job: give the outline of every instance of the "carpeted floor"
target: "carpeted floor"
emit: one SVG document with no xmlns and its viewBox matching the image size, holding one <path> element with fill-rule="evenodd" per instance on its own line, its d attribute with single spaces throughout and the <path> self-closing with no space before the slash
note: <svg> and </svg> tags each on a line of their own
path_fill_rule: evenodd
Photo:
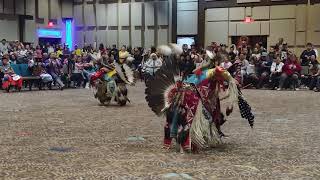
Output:
<svg viewBox="0 0 320 180">
<path fill-rule="evenodd" d="M 168 152 L 162 149 L 162 134 L 164 118 L 156 117 L 149 109 L 144 99 L 144 84 L 138 83 L 136 87 L 130 87 L 129 93 L 132 103 L 125 107 L 120 107 L 113 105 L 107 107 L 99 106 L 98 101 L 93 98 L 92 91 L 87 89 L 73 89 L 62 91 L 38 91 L 15 93 L 0 93 L 0 179 L 146 179 L 164 179 L 170 177 L 192 179 L 320 179 L 320 93 L 308 91 L 284 91 L 248 90 L 244 92 L 256 115 L 256 122 L 255 127 L 252 131 L 245 120 L 241 119 L 238 112 L 233 113 L 231 117 L 223 127 L 223 131 L 229 136 L 222 145 L 212 150 L 196 154 L 180 154 L 172 150 Z"/>
</svg>

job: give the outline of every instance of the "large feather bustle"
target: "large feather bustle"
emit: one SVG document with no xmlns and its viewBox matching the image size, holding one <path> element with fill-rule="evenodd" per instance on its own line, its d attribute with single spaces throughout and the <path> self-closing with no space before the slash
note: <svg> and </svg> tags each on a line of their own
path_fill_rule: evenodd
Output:
<svg viewBox="0 0 320 180">
<path fill-rule="evenodd" d="M 130 56 L 126 59 L 126 61 L 131 62 L 132 62 L 136 59 L 134 57 Z"/>
<path fill-rule="evenodd" d="M 149 106 L 155 114 L 159 116 L 162 115 L 162 112 L 165 107 L 169 105 L 166 102 L 166 98 L 165 100 L 166 94 L 170 91 L 169 89 L 174 86 L 175 86 L 176 80 L 175 82 L 175 77 L 179 72 L 178 66 L 177 63 L 174 58 L 173 55 L 164 58 L 163 64 L 161 68 L 157 71 L 154 78 L 147 81 L 146 84 L 146 88 L 145 92 L 146 96 L 146 102 L 147 100 Z"/>
<path fill-rule="evenodd" d="M 172 53 L 172 49 L 167 45 L 159 45 L 157 49 L 159 53 L 166 56 L 170 56 Z"/>
<path fill-rule="evenodd" d="M 173 54 L 179 55 L 183 53 L 183 51 L 182 47 L 176 44 L 172 43 L 169 44 L 169 45 L 172 50 Z"/>
</svg>

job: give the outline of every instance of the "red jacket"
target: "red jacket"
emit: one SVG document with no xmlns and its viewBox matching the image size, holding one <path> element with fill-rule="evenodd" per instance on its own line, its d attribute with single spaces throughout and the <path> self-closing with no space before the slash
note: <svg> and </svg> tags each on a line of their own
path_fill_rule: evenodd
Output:
<svg viewBox="0 0 320 180">
<path fill-rule="evenodd" d="M 299 73 L 299 75 L 302 69 L 301 65 L 297 62 L 290 62 L 292 61 L 285 63 L 284 67 L 283 68 L 283 72 L 290 76 L 291 75 L 295 73 Z"/>
</svg>

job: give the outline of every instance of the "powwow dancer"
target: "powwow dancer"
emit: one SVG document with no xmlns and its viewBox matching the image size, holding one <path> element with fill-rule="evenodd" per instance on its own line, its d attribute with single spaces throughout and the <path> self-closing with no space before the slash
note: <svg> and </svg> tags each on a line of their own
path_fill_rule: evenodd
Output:
<svg viewBox="0 0 320 180">
<path fill-rule="evenodd" d="M 126 105 L 126 102 L 131 102 L 127 96 L 128 91 L 125 84 L 133 85 L 134 83 L 133 71 L 131 70 L 129 66 L 124 63 L 122 64 L 117 63 L 112 59 L 108 59 L 104 60 L 100 58 L 97 61 L 98 70 L 93 74 L 91 76 L 90 80 L 90 84 L 97 90 L 94 96 L 96 98 L 100 101 L 101 104 L 109 104 L 113 98 L 120 106 Z"/>
<path fill-rule="evenodd" d="M 228 100 L 229 102 L 226 112 L 226 116 L 230 115 L 233 109 L 233 105 L 237 103 L 240 109 L 242 117 L 247 119 L 251 127 L 253 127 L 254 117 L 251 112 L 251 108 L 244 99 L 237 85 L 238 84 L 228 71 L 218 66 L 206 69 L 200 68 L 193 74 L 182 81 L 175 77 L 178 72 L 177 66 L 173 59 L 174 55 L 170 55 L 165 58 L 162 68 L 156 74 L 155 78 L 147 82 L 145 92 L 147 101 L 149 106 L 158 116 L 165 115 L 167 120 L 164 129 L 165 133 L 164 144 L 165 148 L 170 148 L 172 139 L 176 140 L 178 149 L 182 151 L 195 151 L 215 146 L 221 142 L 221 137 L 224 136 L 220 128 L 225 123 L 225 117 L 222 112 L 220 101 Z M 224 85 L 227 81 L 227 87 Z M 174 44 L 170 46 L 176 47 Z M 221 97 L 224 93 L 225 97 Z"/>
</svg>

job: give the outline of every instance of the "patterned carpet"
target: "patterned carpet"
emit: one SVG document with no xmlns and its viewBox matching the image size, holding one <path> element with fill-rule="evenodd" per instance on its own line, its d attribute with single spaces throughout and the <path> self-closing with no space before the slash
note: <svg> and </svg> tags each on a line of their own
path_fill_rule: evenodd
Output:
<svg viewBox="0 0 320 180">
<path fill-rule="evenodd" d="M 149 179 L 285 179 L 320 179 L 320 94 L 307 91 L 296 92 L 290 91 L 282 91 L 246 90 L 244 94 L 256 113 L 256 122 L 255 127 L 252 131 L 245 120 L 240 119 L 239 113 L 235 112 L 223 127 L 223 131 L 230 137 L 224 139 L 224 143 L 215 149 L 197 154 L 184 154 L 177 153 L 173 150 L 167 151 L 161 149 L 163 123 L 164 119 L 154 116 L 147 106 L 144 100 L 144 84 L 138 83 L 136 87 L 130 87 L 129 93 L 132 103 L 125 107 L 120 107 L 113 105 L 107 107 L 99 106 L 98 101 L 94 99 L 91 90 L 83 89 L 77 89 L 61 91 L 39 91 L 16 93 L 0 93 L 0 179 Z"/>
</svg>

